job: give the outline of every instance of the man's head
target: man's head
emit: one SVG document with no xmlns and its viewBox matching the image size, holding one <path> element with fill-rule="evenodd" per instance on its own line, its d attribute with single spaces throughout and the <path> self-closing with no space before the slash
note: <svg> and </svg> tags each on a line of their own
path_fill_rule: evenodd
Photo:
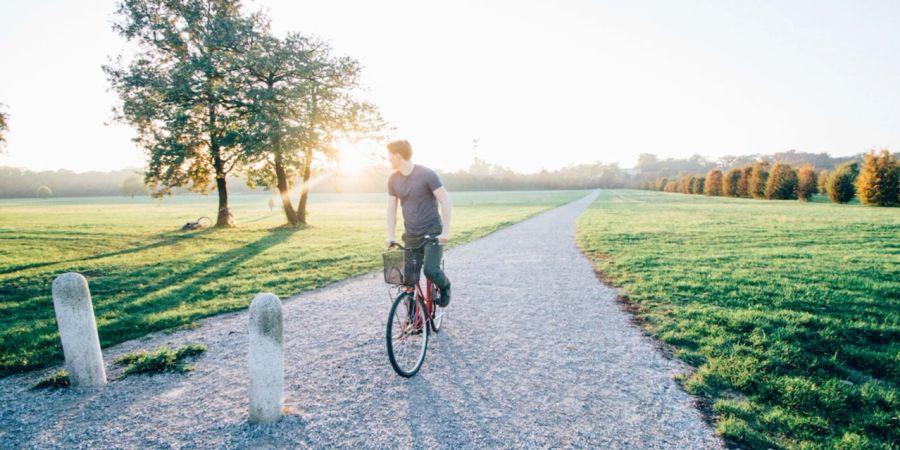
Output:
<svg viewBox="0 0 900 450">
<path fill-rule="evenodd" d="M 405 140 L 395 140 L 386 145 L 389 152 L 389 158 L 392 169 L 396 170 L 400 168 L 400 164 L 405 161 L 406 162 L 410 161 L 412 154 L 412 149 L 410 143 Z"/>
</svg>

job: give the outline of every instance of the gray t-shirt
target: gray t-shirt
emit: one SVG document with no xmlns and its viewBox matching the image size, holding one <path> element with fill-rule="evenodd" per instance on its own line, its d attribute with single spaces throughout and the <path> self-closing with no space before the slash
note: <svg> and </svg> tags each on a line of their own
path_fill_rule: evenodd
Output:
<svg viewBox="0 0 900 450">
<path fill-rule="evenodd" d="M 433 191 L 441 187 L 442 183 L 438 175 L 431 169 L 415 164 L 412 171 L 407 177 L 398 171 L 390 176 L 388 182 L 388 194 L 397 197 L 400 201 L 403 213 L 404 225 L 406 234 L 412 236 L 423 235 L 438 229 L 442 226 L 441 220 L 438 210 L 438 203 Z"/>
</svg>

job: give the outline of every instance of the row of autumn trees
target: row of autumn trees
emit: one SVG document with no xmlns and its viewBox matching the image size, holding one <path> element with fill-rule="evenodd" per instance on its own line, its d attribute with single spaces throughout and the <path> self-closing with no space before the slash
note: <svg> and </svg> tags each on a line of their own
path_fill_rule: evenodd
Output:
<svg viewBox="0 0 900 450">
<path fill-rule="evenodd" d="M 642 189 L 689 194 L 703 194 L 711 196 L 737 197 L 763 199 L 798 199 L 805 202 L 815 194 L 827 195 L 834 203 L 847 203 L 855 196 L 864 204 L 882 206 L 900 206 L 900 166 L 895 156 L 884 150 L 879 154 L 873 151 L 865 155 L 862 164 L 855 161 L 844 163 L 831 172 L 823 170 L 817 172 L 813 165 L 807 164 L 796 169 L 788 163 L 778 162 L 771 164 L 766 161 L 758 161 L 752 165 L 732 168 L 724 172 L 717 168 L 709 170 L 705 176 L 695 175 L 685 175 L 671 179 L 664 177 L 643 183 Z"/>
<path fill-rule="evenodd" d="M 293 33 L 279 39 L 272 34 L 267 17 L 263 13 L 245 14 L 238 0 L 121 0 L 117 5 L 114 30 L 135 46 L 135 56 L 125 63 L 121 56 L 103 68 L 122 102 L 116 109 L 116 118 L 138 130 L 135 140 L 145 151 L 148 161 L 144 179 L 154 196 L 164 196 L 183 186 L 204 194 L 215 188 L 219 200 L 216 226 L 233 226 L 233 219 L 228 209 L 228 176 L 241 175 L 250 184 L 277 189 L 289 224 L 306 223 L 307 190 L 302 188 L 299 204 L 295 209 L 290 194 L 295 179 L 308 186 L 314 160 L 334 157 L 338 140 L 373 137 L 385 126 L 375 105 L 358 99 L 360 65 L 353 58 L 333 56 L 331 47 L 318 39 Z"/>
</svg>

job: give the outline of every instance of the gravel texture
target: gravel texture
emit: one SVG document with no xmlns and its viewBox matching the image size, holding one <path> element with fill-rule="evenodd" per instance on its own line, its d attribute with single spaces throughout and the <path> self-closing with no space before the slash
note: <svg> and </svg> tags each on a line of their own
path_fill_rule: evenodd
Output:
<svg viewBox="0 0 900 450">
<path fill-rule="evenodd" d="M 596 193 L 444 253 L 454 295 L 442 331 L 432 337 L 423 369 L 412 379 L 401 378 L 392 371 L 385 351 L 385 322 L 391 300 L 379 273 L 365 275 L 287 299 L 284 303 L 285 416 L 272 425 L 248 424 L 248 315 L 246 311 L 209 318 L 196 329 L 156 334 L 104 350 L 110 384 L 99 390 L 29 391 L 29 387 L 56 368 L 0 379 L 0 448 L 302 448 L 306 447 L 427 448 L 535 448 L 560 447 L 631 448 L 722 448 L 722 442 L 702 419 L 691 398 L 672 379 L 689 368 L 665 355 L 637 328 L 616 301 L 616 291 L 602 284 L 574 243 L 574 220 L 596 198 Z M 190 342 L 207 343 L 208 351 L 197 359 L 195 372 L 118 378 L 120 369 L 112 363 L 117 355 L 140 348 L 153 349 L 164 344 L 175 346 Z"/>
</svg>

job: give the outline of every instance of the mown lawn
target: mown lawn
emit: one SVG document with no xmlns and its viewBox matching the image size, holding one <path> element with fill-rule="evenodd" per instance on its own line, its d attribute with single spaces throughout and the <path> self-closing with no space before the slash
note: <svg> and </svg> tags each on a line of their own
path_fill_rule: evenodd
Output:
<svg viewBox="0 0 900 450">
<path fill-rule="evenodd" d="M 683 382 L 686 389 L 706 400 L 708 411 L 717 417 L 717 432 L 743 448 L 898 448 L 900 441 L 900 209 L 849 205 L 732 199 L 641 191 L 604 191 L 578 222 L 578 243 L 612 284 L 623 287 L 645 329 L 675 348 L 675 355 L 698 369 Z"/>
<path fill-rule="evenodd" d="M 203 317 L 246 308 L 256 293 L 269 290 L 282 298 L 372 270 L 381 266 L 380 250 L 383 245 L 386 197 L 382 194 L 324 194 L 311 196 L 308 228 L 283 228 L 283 212 L 268 209 L 266 195 L 232 196 L 231 205 L 239 226 L 235 229 L 179 231 L 180 225 L 216 211 L 215 197 L 183 196 L 168 198 L 159 203 L 148 198 L 101 198 L 0 201 L 0 377 L 61 361 L 62 356 L 51 298 L 51 281 L 62 272 L 77 271 L 88 277 L 102 346 L 108 346 L 152 332 L 186 326 Z M 471 240 L 545 210 L 579 198 L 586 192 L 552 192 L 454 193 L 453 245 Z"/>
</svg>

